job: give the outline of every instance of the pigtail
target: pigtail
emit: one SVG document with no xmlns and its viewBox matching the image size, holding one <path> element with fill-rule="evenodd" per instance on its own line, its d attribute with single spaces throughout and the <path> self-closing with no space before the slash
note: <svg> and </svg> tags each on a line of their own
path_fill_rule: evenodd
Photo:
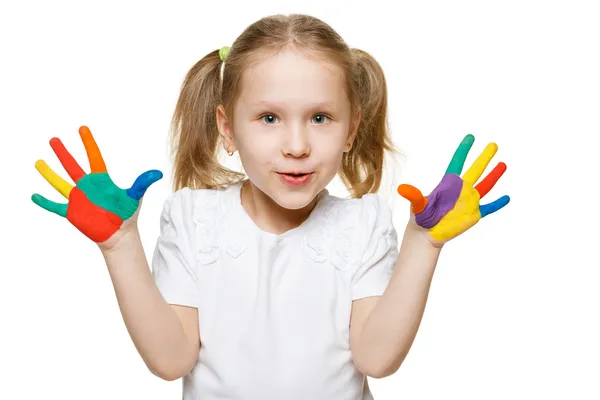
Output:
<svg viewBox="0 0 600 400">
<path fill-rule="evenodd" d="M 225 186 L 233 181 L 238 180 L 241 174 L 226 168 L 218 161 L 218 155 L 220 144 L 220 138 L 216 122 L 216 109 L 221 99 L 221 72 L 222 62 L 219 55 L 219 50 L 215 50 L 197 62 L 189 71 L 184 79 L 171 123 L 171 147 L 174 160 L 173 175 L 174 191 L 186 187 L 197 189 L 201 188 L 212 189 Z"/>
<path fill-rule="evenodd" d="M 356 102 L 361 112 L 361 117 L 356 138 L 350 151 L 344 154 L 339 176 L 353 197 L 359 198 L 368 193 L 374 193 L 378 191 L 382 180 L 385 151 L 395 151 L 389 132 L 387 117 L 387 108 L 388 104 L 386 80 L 382 69 L 378 62 L 368 53 L 359 49 L 351 49 L 351 54 L 353 58 L 353 70 L 351 76 L 355 90 Z"/>
</svg>

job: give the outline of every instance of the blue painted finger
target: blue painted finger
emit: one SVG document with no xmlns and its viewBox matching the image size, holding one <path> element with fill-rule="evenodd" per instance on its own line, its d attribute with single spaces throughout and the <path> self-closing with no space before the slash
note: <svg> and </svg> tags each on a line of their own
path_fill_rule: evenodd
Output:
<svg viewBox="0 0 600 400">
<path fill-rule="evenodd" d="M 480 205 L 480 213 L 482 218 L 499 210 L 505 206 L 510 202 L 510 198 L 507 194 L 494 201 L 488 204 Z"/>
<path fill-rule="evenodd" d="M 162 178 L 163 176 L 162 172 L 158 170 L 150 170 L 143 173 L 136 179 L 131 188 L 127 189 L 127 195 L 136 200 L 140 200 L 144 195 L 148 188 L 154 183 Z"/>
</svg>

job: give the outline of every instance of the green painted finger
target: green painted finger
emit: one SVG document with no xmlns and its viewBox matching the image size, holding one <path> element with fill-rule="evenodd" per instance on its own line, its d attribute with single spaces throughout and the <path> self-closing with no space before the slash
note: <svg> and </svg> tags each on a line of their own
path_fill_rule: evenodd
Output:
<svg viewBox="0 0 600 400">
<path fill-rule="evenodd" d="M 33 194 L 31 198 L 33 202 L 42 208 L 63 217 L 66 217 L 67 209 L 67 204 L 62 204 L 51 201 L 44 197 L 38 194 Z"/>
<path fill-rule="evenodd" d="M 464 138 L 460 144 L 455 152 L 449 165 L 446 171 L 446 174 L 455 174 L 460 175 L 464 166 L 467 156 L 473 144 L 475 139 L 472 134 L 467 134 Z"/>
</svg>

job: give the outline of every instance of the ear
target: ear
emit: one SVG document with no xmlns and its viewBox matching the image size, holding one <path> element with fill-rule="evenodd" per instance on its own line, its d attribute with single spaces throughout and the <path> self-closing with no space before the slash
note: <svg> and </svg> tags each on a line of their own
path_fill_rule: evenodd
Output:
<svg viewBox="0 0 600 400">
<path fill-rule="evenodd" d="M 353 143 L 356 138 L 358 129 L 360 123 L 361 115 L 360 109 L 358 109 L 352 119 L 348 136 L 344 149 L 344 152 L 348 152 L 351 150 Z"/>
<path fill-rule="evenodd" d="M 216 121 L 219 133 L 224 143 L 225 151 L 230 152 L 234 152 L 237 150 L 233 138 L 233 134 L 232 125 L 227 118 L 224 107 L 222 105 L 218 105 L 216 111 Z"/>
</svg>

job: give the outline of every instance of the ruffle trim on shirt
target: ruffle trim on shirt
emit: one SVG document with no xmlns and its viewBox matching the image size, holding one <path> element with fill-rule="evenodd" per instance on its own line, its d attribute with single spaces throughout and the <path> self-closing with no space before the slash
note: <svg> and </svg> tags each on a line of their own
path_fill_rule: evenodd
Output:
<svg viewBox="0 0 600 400">
<path fill-rule="evenodd" d="M 199 200 L 195 203 L 193 213 L 193 219 L 196 229 L 197 257 L 197 262 L 201 264 L 209 264 L 215 262 L 219 257 L 220 250 L 218 232 L 218 227 L 221 222 L 222 218 L 221 208 L 219 202 L 219 191 L 213 190 L 202 190 L 202 195 Z"/>
<path fill-rule="evenodd" d="M 193 214 L 193 219 L 195 224 L 197 245 L 197 263 L 204 265 L 208 265 L 213 263 L 218 260 L 222 251 L 224 251 L 232 257 L 237 258 L 244 252 L 247 246 L 247 236 L 228 218 L 227 210 L 231 210 L 231 196 L 229 196 L 221 190 L 203 190 L 199 200 L 195 203 Z"/>
<path fill-rule="evenodd" d="M 361 227 L 365 228 L 360 222 L 359 216 L 365 214 L 363 208 L 370 206 L 370 202 L 359 199 L 345 200 L 328 196 L 320 201 L 313 211 L 317 215 L 311 215 L 298 233 L 302 235 L 301 246 L 302 251 L 311 259 L 318 263 L 329 261 L 339 270 L 346 271 L 357 267 L 360 262 L 362 251 L 362 245 L 359 240 Z M 194 207 L 193 218 L 195 224 L 197 245 L 197 262 L 202 265 L 209 265 L 218 260 L 222 251 L 226 252 L 230 256 L 236 258 L 243 254 L 248 245 L 248 233 L 242 230 L 243 225 L 235 220 L 236 214 L 232 212 L 239 205 L 231 203 L 239 199 L 224 191 L 216 190 L 204 190 Z"/>
<path fill-rule="evenodd" d="M 306 227 L 302 244 L 302 249 L 307 256 L 316 262 L 321 263 L 329 261 L 339 270 L 346 271 L 357 266 L 360 259 L 360 247 L 357 240 L 359 233 L 360 225 L 357 217 L 361 211 L 360 200 L 343 200 L 330 197 L 313 212 L 319 214 L 310 220 Z"/>
<path fill-rule="evenodd" d="M 231 215 L 236 206 L 233 202 L 239 200 L 229 192 L 231 188 L 219 190 L 203 190 L 201 195 L 194 207 L 193 217 L 196 228 L 197 249 L 197 262 L 202 265 L 209 265 L 218 260 L 222 251 L 234 258 L 239 257 L 247 249 L 247 233 L 243 232 L 239 223 L 235 223 L 235 216 Z"/>
</svg>

